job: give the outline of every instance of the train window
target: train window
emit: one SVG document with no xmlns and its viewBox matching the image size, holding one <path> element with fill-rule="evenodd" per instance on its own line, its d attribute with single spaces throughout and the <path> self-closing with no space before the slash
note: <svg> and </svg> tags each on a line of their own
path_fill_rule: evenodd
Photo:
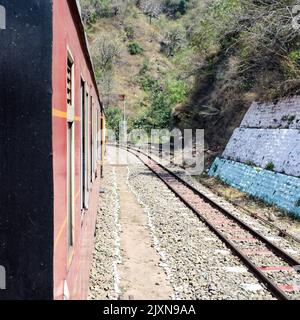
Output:
<svg viewBox="0 0 300 320">
<path fill-rule="evenodd" d="M 90 181 L 92 184 L 93 180 L 93 174 L 94 170 L 93 165 L 93 98 L 91 95 L 90 100 Z"/>
<path fill-rule="evenodd" d="M 75 168 L 74 133 L 74 100 L 73 96 L 74 90 L 74 61 L 70 53 L 68 53 L 67 66 L 67 130 L 67 217 L 68 225 L 67 229 L 68 235 L 68 249 L 72 248 L 74 244 L 74 204 L 75 200 L 74 194 Z"/>
<path fill-rule="evenodd" d="M 97 148 L 96 155 L 97 155 L 96 159 L 97 163 L 100 159 L 100 132 L 100 118 L 99 111 L 97 108 L 97 135 L 96 133 L 97 139 Z"/>
<path fill-rule="evenodd" d="M 86 206 L 86 195 L 87 189 L 86 182 L 86 142 L 85 144 L 86 136 L 86 120 L 85 95 L 85 86 L 86 86 L 85 82 L 81 79 L 81 210 L 83 210 Z"/>
<path fill-rule="evenodd" d="M 72 106 L 73 102 L 73 62 L 70 56 L 68 57 L 67 70 L 67 104 L 68 106 Z"/>
<path fill-rule="evenodd" d="M 85 175 L 86 173 L 86 194 L 85 209 L 88 209 L 89 191 L 89 185 L 90 177 L 89 179 L 90 166 L 89 153 L 90 155 L 89 149 L 90 151 L 90 124 L 89 126 L 90 118 L 90 108 L 89 99 L 89 95 L 86 91 L 86 97 L 85 116 L 85 141 L 86 149 L 85 147 L 86 152 L 85 156 L 86 162 Z"/>
<path fill-rule="evenodd" d="M 68 146 L 67 151 L 68 154 L 67 159 L 67 168 L 68 166 L 67 174 L 68 178 L 67 178 L 68 208 L 68 248 L 73 247 L 74 241 L 74 123 L 70 122 L 68 122 L 67 143 Z"/>
</svg>

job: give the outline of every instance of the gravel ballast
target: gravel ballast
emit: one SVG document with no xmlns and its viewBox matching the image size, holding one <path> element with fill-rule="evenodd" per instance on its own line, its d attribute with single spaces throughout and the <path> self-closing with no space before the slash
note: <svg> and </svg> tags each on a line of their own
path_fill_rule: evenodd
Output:
<svg viewBox="0 0 300 320">
<path fill-rule="evenodd" d="M 119 149 L 120 157 L 129 159 L 127 182 L 129 188 L 136 198 L 148 220 L 148 229 L 151 235 L 152 244 L 160 258 L 159 266 L 163 268 L 167 280 L 173 288 L 172 299 L 235 300 L 260 300 L 275 299 L 245 266 L 207 226 L 169 190 L 167 186 L 133 155 L 124 150 Z M 100 205 L 98 214 L 94 256 L 91 274 L 90 299 L 117 299 L 121 293 L 122 283 L 118 273 L 118 267 L 122 260 L 120 249 L 120 235 L 122 231 L 119 221 L 120 207 L 117 170 L 112 166 L 106 166 L 104 179 L 105 193 L 100 193 Z M 293 243 L 281 238 L 272 230 L 258 221 L 238 211 L 225 201 L 215 196 L 208 190 L 183 171 L 171 166 L 172 170 L 178 170 L 179 175 L 202 192 L 206 192 L 234 212 L 237 216 L 253 226 L 285 249 L 294 252 L 297 257 L 299 248 Z M 267 257 L 261 256 L 262 264 L 271 265 Z M 108 158 L 112 151 L 112 147 L 108 147 Z"/>
</svg>

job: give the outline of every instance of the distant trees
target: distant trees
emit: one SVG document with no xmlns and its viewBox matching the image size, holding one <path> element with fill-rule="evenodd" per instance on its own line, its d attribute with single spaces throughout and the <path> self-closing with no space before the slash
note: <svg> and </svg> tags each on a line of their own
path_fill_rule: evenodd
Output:
<svg viewBox="0 0 300 320">
<path fill-rule="evenodd" d="M 90 23 L 91 23 L 96 20 L 95 19 L 97 15 L 96 12 L 96 8 L 91 0 L 80 0 L 81 10 L 82 18 L 85 24 Z"/>
<path fill-rule="evenodd" d="M 135 4 L 142 10 L 145 15 L 149 17 L 151 24 L 153 19 L 158 17 L 164 11 L 167 15 L 175 18 L 179 16 L 184 15 L 187 11 L 189 4 L 196 0 L 79 0 L 82 8 L 82 15 L 83 21 L 87 24 L 95 22 L 98 17 L 110 17 L 122 15 L 125 13 L 128 7 L 131 3 Z"/>
<path fill-rule="evenodd" d="M 106 35 L 100 35 L 92 44 L 92 50 L 93 59 L 96 71 L 97 82 L 101 87 L 101 93 L 105 96 L 107 104 L 109 103 L 111 94 L 113 88 L 114 70 L 114 66 L 118 57 L 120 53 L 120 46 L 116 40 Z"/>
<path fill-rule="evenodd" d="M 92 45 L 92 50 L 94 61 L 97 67 L 101 70 L 107 70 L 112 69 L 114 63 L 116 58 L 118 57 L 120 52 L 118 42 L 107 35 L 101 35 L 96 38 Z"/>
<path fill-rule="evenodd" d="M 129 0 L 80 0 L 82 11 L 82 16 L 84 23 L 89 24 L 95 22 L 98 17 L 110 17 L 124 14 L 127 8 L 131 1 Z"/>
<path fill-rule="evenodd" d="M 145 15 L 149 17 L 150 21 L 150 25 L 152 23 L 152 19 L 155 18 L 156 18 L 163 12 L 164 6 L 164 1 L 162 0 L 138 0 L 137 2 L 137 6 L 143 11 Z"/>
</svg>

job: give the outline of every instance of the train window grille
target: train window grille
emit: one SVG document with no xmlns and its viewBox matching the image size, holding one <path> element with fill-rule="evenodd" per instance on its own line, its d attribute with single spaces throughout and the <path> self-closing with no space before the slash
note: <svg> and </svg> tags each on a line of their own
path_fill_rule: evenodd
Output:
<svg viewBox="0 0 300 320">
<path fill-rule="evenodd" d="M 73 101 L 72 95 L 73 77 L 72 78 L 73 71 L 72 73 L 73 68 L 73 64 L 71 60 L 69 59 L 68 58 L 67 71 L 67 104 L 68 106 L 72 106 L 72 99 Z"/>
<path fill-rule="evenodd" d="M 86 173 L 86 168 L 85 170 L 86 164 L 86 146 L 85 141 L 86 137 L 85 132 L 85 124 L 86 126 L 85 119 L 86 118 L 85 111 L 85 86 L 86 86 L 85 82 L 81 79 L 81 210 L 85 209 L 85 203 L 86 181 L 85 177 Z"/>
<path fill-rule="evenodd" d="M 72 122 L 68 122 L 68 132 L 67 136 L 68 152 L 67 160 L 68 170 L 68 180 L 67 184 L 68 200 L 68 246 L 69 248 L 73 247 L 74 243 L 74 123 Z"/>
<path fill-rule="evenodd" d="M 75 153 L 74 126 L 75 117 L 74 104 L 74 61 L 69 51 L 68 53 L 66 78 L 67 78 L 67 118 L 67 231 L 68 249 L 71 250 L 74 245 L 74 226 L 75 220 L 74 216 L 75 208 L 75 168 Z"/>
</svg>

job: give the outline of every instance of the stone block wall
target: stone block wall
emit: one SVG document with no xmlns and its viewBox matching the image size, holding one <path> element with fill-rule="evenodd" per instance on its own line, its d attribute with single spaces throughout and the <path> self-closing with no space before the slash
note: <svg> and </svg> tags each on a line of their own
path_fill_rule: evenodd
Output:
<svg viewBox="0 0 300 320">
<path fill-rule="evenodd" d="M 210 176 L 217 176 L 228 184 L 240 190 L 258 198 L 272 205 L 275 205 L 300 218 L 300 96 L 296 96 L 289 98 L 283 99 L 275 103 L 253 103 L 246 114 L 240 127 L 235 130 L 221 158 L 216 158 L 209 172 Z"/>
<path fill-rule="evenodd" d="M 234 132 L 223 154 L 223 158 L 229 159 L 264 168 L 268 165 L 273 164 L 274 166 L 274 171 L 279 172 L 298 177 L 300 177 L 300 130 L 294 129 L 263 129 L 237 128 Z"/>
<path fill-rule="evenodd" d="M 219 177 L 223 181 L 239 190 L 247 193 L 262 200 L 271 205 L 275 205 L 280 208 L 300 218 L 300 179 L 298 178 L 254 167 L 226 159 L 216 158 L 210 170 L 209 174 L 212 176 Z"/>
<path fill-rule="evenodd" d="M 244 118 L 242 122 L 241 127 L 255 128 L 273 128 L 296 129 L 300 129 L 300 96 L 297 96 L 289 98 L 283 99 L 275 103 L 258 103 L 254 102 L 249 109 Z"/>
</svg>

